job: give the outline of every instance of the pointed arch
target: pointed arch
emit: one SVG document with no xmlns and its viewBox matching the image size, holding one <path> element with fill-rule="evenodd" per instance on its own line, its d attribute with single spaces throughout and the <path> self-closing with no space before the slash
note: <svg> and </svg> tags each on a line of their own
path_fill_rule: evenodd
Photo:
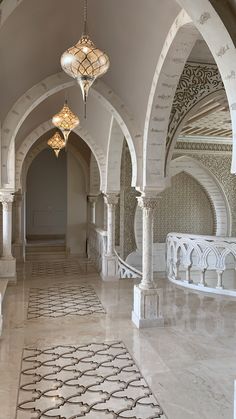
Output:
<svg viewBox="0 0 236 419">
<path fill-rule="evenodd" d="M 7 115 L 3 124 L 2 131 L 2 165 L 1 182 L 4 187 L 14 187 L 15 176 L 14 171 L 14 145 L 16 136 L 19 129 L 29 114 L 42 102 L 48 97 L 62 90 L 70 87 L 76 85 L 75 81 L 69 79 L 65 73 L 61 72 L 48 77 L 30 89 L 23 95 L 19 98 Z M 115 95 L 113 91 L 104 84 L 101 80 L 97 80 L 94 84 L 91 92 L 116 119 L 129 145 L 131 152 L 131 157 L 133 169 L 133 175 L 132 184 L 136 187 L 138 180 L 141 181 L 141 155 L 139 151 L 140 145 L 140 141 L 142 137 L 140 131 L 135 127 L 133 117 L 129 115 L 125 106 L 121 100 Z M 140 169 L 137 168 L 139 164 Z"/>
<path fill-rule="evenodd" d="M 216 222 L 216 236 L 229 236 L 231 233 L 232 219 L 230 207 L 227 199 L 223 189 L 213 174 L 198 161 L 191 157 L 187 156 L 181 156 L 171 161 L 170 167 L 170 176 L 172 177 L 184 171 L 195 179 L 203 188 L 206 192 L 213 206 L 215 214 Z"/>
<path fill-rule="evenodd" d="M 21 184 L 19 190 L 24 191 L 25 191 L 25 187 L 27 174 L 30 166 L 33 161 L 37 156 L 40 152 L 47 148 L 48 148 L 47 142 L 43 141 L 42 143 L 33 145 L 31 149 L 28 152 L 24 160 L 22 168 L 21 177 Z M 68 149 L 72 151 L 73 154 L 78 161 L 81 167 L 84 174 L 84 176 L 86 187 L 86 193 L 88 190 L 88 183 L 89 175 L 88 177 L 89 170 L 88 166 L 86 162 L 83 157 L 79 154 L 78 150 L 70 143 L 68 143 Z"/>
<path fill-rule="evenodd" d="M 18 149 L 16 153 L 15 165 L 15 182 L 16 190 L 21 189 L 21 182 L 22 168 L 26 157 L 28 153 L 31 148 L 40 137 L 53 128 L 51 120 L 50 120 L 43 123 L 30 133 L 23 142 Z M 91 150 L 96 159 L 99 170 L 100 185 L 100 189 L 103 190 L 105 184 L 106 168 L 106 161 L 105 156 L 102 150 L 98 146 L 95 141 L 84 128 L 78 127 L 73 131 L 76 133 L 84 140 Z"/>
<path fill-rule="evenodd" d="M 113 118 L 111 122 L 109 140 L 107 154 L 106 177 L 106 193 L 111 192 L 115 192 L 120 193 L 120 184 L 121 164 L 122 152 L 123 148 L 124 136 L 119 126 L 114 118 Z"/>
<path fill-rule="evenodd" d="M 233 152 L 231 168 L 231 173 L 236 173 L 236 72 L 235 68 L 236 58 L 236 49 L 232 39 L 224 24 L 209 0 L 176 0 L 186 11 L 192 19 L 194 24 L 206 42 L 214 58 L 219 70 L 225 89 L 229 104 L 231 116 L 233 135 Z"/>
<path fill-rule="evenodd" d="M 169 32 L 163 47 L 162 52 L 158 60 L 152 83 L 146 116 L 144 131 L 144 166 L 143 171 L 144 185 L 144 189 L 154 189 L 161 185 L 165 176 L 164 172 L 166 143 L 166 139 L 172 105 L 176 89 L 186 61 L 199 35 L 190 18 L 183 9 L 175 20 Z"/>
</svg>

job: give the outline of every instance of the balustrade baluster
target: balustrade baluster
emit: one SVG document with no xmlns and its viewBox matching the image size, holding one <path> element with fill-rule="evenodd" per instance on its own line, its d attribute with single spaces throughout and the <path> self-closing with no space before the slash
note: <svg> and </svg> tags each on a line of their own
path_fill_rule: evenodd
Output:
<svg viewBox="0 0 236 419">
<path fill-rule="evenodd" d="M 200 282 L 198 284 L 199 286 L 206 287 L 207 285 L 205 279 L 206 268 L 205 270 L 204 268 L 201 272 L 200 277 Z"/>
<path fill-rule="evenodd" d="M 185 282 L 189 283 L 190 284 L 194 282 L 191 280 L 190 273 L 192 265 L 186 265 L 184 266 L 186 270 L 186 277 Z"/>
<path fill-rule="evenodd" d="M 224 288 L 223 285 L 223 272 L 225 271 L 221 270 L 217 270 L 217 284 L 216 288 L 218 289 L 222 289 Z"/>
</svg>

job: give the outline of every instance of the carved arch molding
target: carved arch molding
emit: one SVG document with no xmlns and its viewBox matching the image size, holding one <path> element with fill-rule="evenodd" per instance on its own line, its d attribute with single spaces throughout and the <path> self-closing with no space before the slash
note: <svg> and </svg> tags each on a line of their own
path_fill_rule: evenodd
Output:
<svg viewBox="0 0 236 419">
<path fill-rule="evenodd" d="M 188 116 L 190 116 L 191 111 L 196 110 L 202 101 L 217 92 L 222 92 L 224 95 L 224 86 L 216 64 L 203 64 L 188 62 L 185 66 L 179 81 L 176 91 L 172 107 L 168 129 L 166 144 L 165 175 L 167 175 L 175 146 L 178 137 Z"/>
</svg>

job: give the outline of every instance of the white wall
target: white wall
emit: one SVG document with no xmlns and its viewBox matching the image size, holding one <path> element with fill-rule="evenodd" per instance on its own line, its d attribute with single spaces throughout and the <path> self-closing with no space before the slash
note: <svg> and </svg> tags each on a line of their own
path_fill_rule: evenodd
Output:
<svg viewBox="0 0 236 419">
<path fill-rule="evenodd" d="M 82 256 L 86 255 L 87 220 L 87 198 L 85 180 L 83 171 L 78 161 L 74 156 L 68 149 L 67 156 L 67 192 L 68 196 L 67 215 L 67 234 L 66 238 L 67 246 L 72 254 L 78 254 Z"/>
<path fill-rule="evenodd" d="M 26 227 L 27 236 L 32 235 L 40 236 L 59 235 L 66 235 L 67 198 L 67 172 L 66 155 L 64 151 L 60 152 L 58 160 L 50 149 L 45 149 L 34 159 L 28 171 L 27 178 L 26 211 L 27 226 Z"/>
</svg>

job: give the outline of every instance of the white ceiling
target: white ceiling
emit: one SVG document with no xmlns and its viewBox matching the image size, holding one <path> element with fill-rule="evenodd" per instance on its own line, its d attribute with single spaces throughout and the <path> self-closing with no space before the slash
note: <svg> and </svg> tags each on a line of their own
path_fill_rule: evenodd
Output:
<svg viewBox="0 0 236 419">
<path fill-rule="evenodd" d="M 128 107 L 142 129 L 143 127 L 149 94 L 155 67 L 168 31 L 180 9 L 175 0 L 118 0 L 89 0 L 88 26 L 92 38 L 98 46 L 109 54 L 111 62 L 111 68 L 103 79 L 114 91 Z M 82 0 L 24 0 L 10 16 L 0 32 L 0 56 L 1 60 L 0 73 L 0 117 L 2 121 L 14 103 L 23 93 L 46 77 L 61 70 L 60 65 L 60 56 L 68 47 L 73 45 L 80 37 L 82 30 Z"/>
<path fill-rule="evenodd" d="M 110 71 L 103 77 L 103 81 L 118 95 L 134 117 L 141 131 L 144 127 L 147 105 L 155 68 L 168 32 L 180 9 L 176 0 L 88 0 L 89 5 L 88 22 L 89 32 L 96 45 L 108 53 L 111 63 Z M 47 77 L 60 71 L 60 56 L 69 47 L 76 43 L 80 37 L 82 30 L 82 0 L 23 0 L 4 24 L 0 31 L 0 120 L 2 121 L 18 98 L 33 86 Z M 84 122 L 81 93 L 78 87 L 68 88 L 69 103 L 73 111 L 80 116 L 83 126 L 94 136 L 99 137 L 99 143 L 105 152 L 108 139 L 111 116 L 101 105 L 96 98 L 90 95 L 88 105 L 88 119 Z M 62 106 L 64 99 L 64 93 L 60 92 L 46 99 L 29 115 L 20 129 L 16 139 L 17 147 L 28 134 L 42 123 L 49 120 Z M 230 119 L 228 110 L 221 111 L 215 116 L 209 115 L 201 121 L 189 121 L 184 129 L 215 127 L 216 118 L 222 126 L 221 119 L 225 122 L 225 127 L 230 129 L 227 121 Z M 200 36 L 189 57 L 189 61 L 212 63 L 214 60 L 205 42 Z"/>
</svg>

